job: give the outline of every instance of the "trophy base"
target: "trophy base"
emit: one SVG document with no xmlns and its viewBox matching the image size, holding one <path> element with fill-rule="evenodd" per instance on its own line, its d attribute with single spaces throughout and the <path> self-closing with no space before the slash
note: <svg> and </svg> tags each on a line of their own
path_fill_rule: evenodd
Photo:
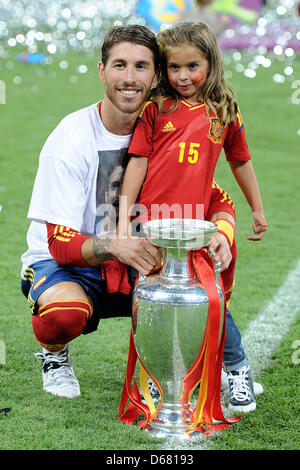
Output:
<svg viewBox="0 0 300 470">
<path fill-rule="evenodd" d="M 153 437 L 158 438 L 168 439 L 187 440 L 193 440 L 198 439 L 204 434 L 192 428 L 192 423 L 187 412 L 180 410 L 172 410 L 161 408 L 158 413 L 156 417 L 149 421 L 149 423 L 145 426 L 144 431 Z"/>
<path fill-rule="evenodd" d="M 150 424 L 148 424 L 144 429 L 144 431 L 152 437 L 154 438 L 169 439 L 174 439 L 180 441 L 189 441 L 200 440 L 200 438 L 203 438 L 203 434 L 198 431 L 181 431 L 170 428 L 168 429 L 159 429 L 155 427 Z"/>
</svg>

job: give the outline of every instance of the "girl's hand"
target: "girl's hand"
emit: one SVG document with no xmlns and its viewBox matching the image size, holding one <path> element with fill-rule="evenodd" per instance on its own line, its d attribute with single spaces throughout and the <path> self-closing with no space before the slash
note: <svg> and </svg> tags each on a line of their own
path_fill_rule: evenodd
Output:
<svg viewBox="0 0 300 470">
<path fill-rule="evenodd" d="M 253 219 L 254 221 L 252 225 L 253 229 L 254 235 L 247 237 L 248 240 L 254 241 L 258 241 L 262 239 L 268 227 L 268 225 L 266 221 L 263 213 L 259 213 L 253 212 Z"/>
<path fill-rule="evenodd" d="M 210 254 L 214 257 L 216 261 L 221 261 L 221 272 L 227 269 L 232 259 L 231 251 L 226 236 L 218 232 L 212 237 L 212 238 L 208 246 L 208 250 Z"/>
</svg>

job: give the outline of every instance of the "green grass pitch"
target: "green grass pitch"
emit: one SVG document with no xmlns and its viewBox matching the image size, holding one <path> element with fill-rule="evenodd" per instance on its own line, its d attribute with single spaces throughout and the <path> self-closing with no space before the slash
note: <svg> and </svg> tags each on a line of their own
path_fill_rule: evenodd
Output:
<svg viewBox="0 0 300 470">
<path fill-rule="evenodd" d="M 127 358 L 130 319 L 112 319 L 101 321 L 97 332 L 76 339 L 70 346 L 73 365 L 81 386 L 81 398 L 70 400 L 57 398 L 42 392 L 41 365 L 33 356 L 39 347 L 33 335 L 29 308 L 20 290 L 20 257 L 26 248 L 26 234 L 29 223 L 26 217 L 40 150 L 46 138 L 64 115 L 96 101 L 103 97 L 103 89 L 97 75 L 97 58 L 76 54 L 55 58 L 50 66 L 19 64 L 12 52 L 0 65 L 0 80 L 5 83 L 5 104 L 0 104 L 0 242 L 1 252 L 0 275 L 0 342 L 2 350 L 0 369 L 0 408 L 11 407 L 12 411 L 6 415 L 0 414 L 0 449 L 19 450 L 36 449 L 67 450 L 147 450 L 164 449 L 164 443 L 150 438 L 136 426 L 129 426 L 119 422 L 117 417 Z M 300 223 L 299 202 L 299 163 L 300 135 L 299 104 L 292 102 L 298 90 L 291 85 L 300 79 L 300 58 L 293 62 L 294 75 L 281 84 L 273 80 L 274 73 L 283 74 L 284 64 L 276 59 L 270 68 L 259 68 L 254 79 L 247 78 L 241 73 L 236 72 L 233 62 L 225 66 L 232 74 L 231 82 L 236 91 L 244 122 L 249 145 L 262 194 L 269 231 L 261 243 L 251 243 L 246 238 L 251 231 L 251 214 L 224 158 L 219 159 L 215 178 L 231 195 L 236 205 L 237 221 L 238 265 L 236 275 L 236 285 L 231 304 L 231 311 L 242 332 L 246 332 L 249 324 L 276 294 L 290 270 L 294 269 L 299 258 Z M 299 450 L 299 364 L 292 345 L 300 339 L 300 323 L 298 318 L 257 379 L 264 385 L 265 393 L 257 398 L 257 410 L 245 416 L 235 426 L 207 439 L 209 449 L 240 450 Z M 89 67 L 87 73 L 79 74 L 76 68 L 83 63 Z M 62 69 L 59 64 L 62 59 L 68 62 L 68 68 Z"/>
</svg>

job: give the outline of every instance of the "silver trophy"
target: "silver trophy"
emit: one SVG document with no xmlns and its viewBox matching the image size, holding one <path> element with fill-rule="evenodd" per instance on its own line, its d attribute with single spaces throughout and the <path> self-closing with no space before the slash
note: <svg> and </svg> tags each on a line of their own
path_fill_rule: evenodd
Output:
<svg viewBox="0 0 300 470">
<path fill-rule="evenodd" d="M 140 275 L 134 292 L 133 303 L 132 331 L 136 350 L 142 363 L 149 372 L 159 383 L 163 392 L 163 396 L 156 417 L 150 420 L 145 429 L 149 433 L 155 437 L 187 439 L 198 437 L 200 433 L 195 431 L 191 434 L 191 422 L 188 410 L 190 403 L 181 404 L 180 400 L 183 384 L 183 380 L 196 359 L 203 341 L 205 330 L 209 305 L 207 293 L 196 275 L 189 267 L 187 261 L 188 251 L 200 249 L 209 243 L 218 228 L 215 224 L 206 221 L 190 219 L 163 219 L 149 221 L 143 225 L 144 232 L 153 245 L 161 247 L 163 254 L 163 266 L 159 273 L 146 276 Z M 220 268 L 220 263 L 214 263 L 214 271 L 216 275 L 216 283 L 221 303 L 221 317 L 224 310 L 224 300 L 222 290 L 218 283 Z M 219 327 L 221 332 L 222 316 Z"/>
</svg>

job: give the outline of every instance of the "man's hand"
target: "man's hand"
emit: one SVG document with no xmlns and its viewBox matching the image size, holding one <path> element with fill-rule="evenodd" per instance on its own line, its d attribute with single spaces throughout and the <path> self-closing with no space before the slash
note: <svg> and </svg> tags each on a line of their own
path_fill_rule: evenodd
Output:
<svg viewBox="0 0 300 470">
<path fill-rule="evenodd" d="M 126 238 L 114 238 L 111 240 L 109 250 L 112 255 L 116 257 L 122 262 L 133 267 L 141 273 L 147 275 L 153 270 L 155 266 L 161 262 L 161 253 L 159 249 L 154 246 L 146 239 L 138 237 L 130 237 Z"/>
<path fill-rule="evenodd" d="M 221 233 L 217 232 L 213 237 L 208 247 L 208 251 L 213 257 L 217 261 L 221 261 L 221 272 L 227 269 L 232 259 L 232 257 L 229 244 L 226 237 Z"/>
<path fill-rule="evenodd" d="M 103 238 L 91 237 L 84 242 L 81 249 L 83 259 L 91 266 L 96 266 L 113 257 L 117 257 L 122 262 L 135 268 L 141 273 L 146 275 L 150 273 L 157 264 L 160 264 L 161 260 L 161 254 L 160 250 L 151 244 L 148 240 L 138 237 L 122 237 Z"/>
</svg>

